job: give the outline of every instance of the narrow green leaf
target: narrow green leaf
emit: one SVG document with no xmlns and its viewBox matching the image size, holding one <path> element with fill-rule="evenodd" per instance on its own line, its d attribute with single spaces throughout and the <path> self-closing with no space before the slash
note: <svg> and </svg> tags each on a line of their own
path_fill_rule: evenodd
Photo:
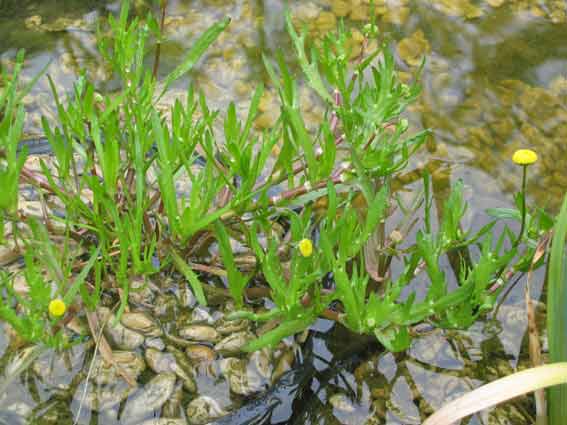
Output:
<svg viewBox="0 0 567 425">
<path fill-rule="evenodd" d="M 331 103 L 334 102 L 322 79 L 318 70 L 318 64 L 315 62 L 310 63 L 307 57 L 304 46 L 305 42 L 305 35 L 299 36 L 293 26 L 289 10 L 286 14 L 286 21 L 288 33 L 289 33 L 295 48 L 299 63 L 307 79 L 309 84 L 317 93 L 321 98 Z"/>
<path fill-rule="evenodd" d="M 285 321 L 274 329 L 264 334 L 258 338 L 245 345 L 244 350 L 248 352 L 253 352 L 268 346 L 274 346 L 283 339 L 291 335 L 301 332 L 310 326 L 314 319 L 315 318 L 306 315 L 305 319 L 298 319 L 289 321 Z"/>
<path fill-rule="evenodd" d="M 317 173 L 319 168 L 316 159 L 314 151 L 314 143 L 306 129 L 303 119 L 297 108 L 285 107 L 285 111 L 295 135 L 295 139 L 301 147 L 307 164 L 307 173 L 311 182 L 314 182 L 317 178 Z"/>
<path fill-rule="evenodd" d="M 409 347 L 411 342 L 411 338 L 408 331 L 406 327 L 390 327 L 380 331 L 376 330 L 375 334 L 380 343 L 389 351 L 394 352 L 399 352 L 404 350 Z"/>
<path fill-rule="evenodd" d="M 169 251 L 174 264 L 178 271 L 183 274 L 191 286 L 199 303 L 202 305 L 206 306 L 207 302 L 204 293 L 202 284 L 195 273 L 193 271 L 175 250 L 173 248 Z"/>
<path fill-rule="evenodd" d="M 248 113 L 247 119 L 240 138 L 239 144 L 242 145 L 249 135 L 251 127 L 259 109 L 260 101 L 264 91 L 264 87 L 261 83 L 256 89 L 251 101 L 250 107 Z"/>
<path fill-rule="evenodd" d="M 238 269 L 235 263 L 229 237 L 227 231 L 220 221 L 215 221 L 215 232 L 218 240 L 219 248 L 228 277 L 228 282 L 229 290 L 236 303 L 237 307 L 241 307 L 243 302 L 243 292 L 248 280 Z"/>
<path fill-rule="evenodd" d="M 567 307 L 567 260 L 565 256 L 565 240 L 567 233 L 567 197 L 566 195 L 555 226 L 549 261 L 547 305 L 548 312 L 547 317 L 547 327 L 548 331 L 550 362 L 556 362 L 567 361 Z M 561 424 L 567 416 L 567 385 L 563 385 L 549 389 L 549 411 L 551 424 Z"/>
<path fill-rule="evenodd" d="M 87 264 L 83 268 L 77 277 L 72 285 L 68 290 L 63 299 L 63 300 L 66 305 L 70 305 L 73 301 L 76 295 L 79 291 L 90 271 L 94 265 L 97 259 L 101 249 L 100 247 L 92 250 L 91 256 Z"/>
<path fill-rule="evenodd" d="M 521 221 L 521 213 L 518 209 L 504 208 L 490 208 L 486 209 L 486 213 L 490 216 L 499 219 L 510 219 L 518 221 Z"/>
<path fill-rule="evenodd" d="M 219 22 L 214 24 L 203 33 L 194 43 L 182 63 L 177 67 L 165 78 L 163 90 L 158 97 L 155 102 L 158 102 L 165 93 L 172 83 L 190 71 L 210 46 L 226 28 L 231 23 L 231 17 L 227 17 Z"/>
</svg>

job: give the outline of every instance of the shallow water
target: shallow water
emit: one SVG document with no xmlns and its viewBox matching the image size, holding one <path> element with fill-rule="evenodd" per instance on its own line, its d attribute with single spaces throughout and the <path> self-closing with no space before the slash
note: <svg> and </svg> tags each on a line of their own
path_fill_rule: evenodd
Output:
<svg viewBox="0 0 567 425">
<path fill-rule="evenodd" d="M 445 160 L 447 165 L 441 180 L 464 178 L 467 200 L 472 204 L 464 225 L 481 226 L 483 208 L 510 205 L 520 180 L 520 172 L 510 161 L 511 153 L 520 146 L 534 147 L 541 159 L 530 171 L 530 200 L 556 209 L 567 187 L 567 1 L 514 1 L 508 0 L 466 1 L 437 0 L 419 1 L 393 0 L 379 2 L 380 27 L 395 51 L 399 67 L 409 78 L 426 54 L 422 96 L 408 113 L 415 128 L 432 127 L 431 156 Z M 311 385 L 295 405 L 280 408 L 273 420 L 295 424 L 371 424 L 380 411 L 387 423 L 417 424 L 445 400 L 477 385 L 512 371 L 524 358 L 519 355 L 526 322 L 521 309 L 524 289 L 519 284 L 494 322 L 480 322 L 465 333 L 436 332 L 415 340 L 410 350 L 400 356 L 372 351 L 341 367 L 341 373 L 321 363 Z M 212 107 L 223 108 L 233 99 L 243 111 L 257 81 L 269 82 L 261 61 L 261 51 L 271 58 L 279 47 L 291 56 L 288 38 L 283 29 L 282 2 L 277 0 L 170 1 L 160 75 L 172 69 L 194 38 L 215 21 L 229 14 L 234 21 L 190 77 L 204 91 Z M 95 50 L 95 30 L 97 18 L 118 10 L 119 2 L 95 1 L 5 1 L 0 1 L 0 63 L 8 64 L 20 47 L 27 50 L 26 75 L 30 78 L 46 65 L 61 94 L 69 91 L 81 67 L 85 67 L 102 91 L 113 91 L 114 85 Z M 33 375 L 12 385 L 9 397 L 0 400 L 0 419 L 9 424 L 15 413 L 7 407 L 16 400 L 25 403 L 39 423 L 46 423 L 49 411 L 63 424 L 76 412 L 52 384 L 39 385 Z M 289 1 L 295 19 L 305 24 L 315 35 L 333 26 L 338 16 L 346 16 L 347 24 L 356 27 L 365 24 L 364 1 L 318 0 Z M 30 113 L 26 131 L 31 134 L 41 133 L 39 115 L 55 116 L 47 81 L 43 77 L 27 100 Z M 488 419 L 487 415 L 473 418 L 469 424 L 500 423 L 528 424 L 531 405 L 525 401 L 498 411 L 508 418 Z M 330 361 L 336 352 L 341 330 L 317 334 L 312 342 L 318 355 Z M 256 127 L 267 127 L 276 119 L 276 95 L 268 90 Z M 309 121 L 316 122 L 323 114 L 319 103 L 306 90 L 301 99 Z M 9 337 L 0 332 L 0 354 L 7 363 Z M 136 12 L 146 14 L 148 2 L 136 1 Z M 90 423 L 106 423 L 104 418 L 83 418 Z M 182 91 L 185 81 L 177 86 Z"/>
</svg>

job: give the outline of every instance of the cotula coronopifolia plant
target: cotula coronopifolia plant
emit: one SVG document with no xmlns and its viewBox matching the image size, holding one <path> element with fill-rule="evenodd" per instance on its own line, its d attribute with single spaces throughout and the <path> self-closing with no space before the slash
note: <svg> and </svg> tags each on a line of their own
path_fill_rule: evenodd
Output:
<svg viewBox="0 0 567 425">
<path fill-rule="evenodd" d="M 16 311 L 11 304 L 0 315 L 12 323 L 35 308 L 56 325 L 79 311 L 82 304 L 92 311 L 102 295 L 119 298 L 124 310 L 132 277 L 177 271 L 183 275 L 202 305 L 210 294 L 233 297 L 237 310 L 228 317 L 278 321 L 279 325 L 247 346 L 252 351 L 308 328 L 319 316 L 335 320 L 357 333 L 372 333 L 391 351 L 408 347 L 411 325 L 428 320 L 440 327 L 466 327 L 491 306 L 504 284 L 500 276 L 511 266 L 520 246 L 508 243 L 512 233 L 507 229 L 494 238 L 492 222 L 475 233 L 461 229 L 460 222 L 467 208 L 458 182 L 445 202 L 438 226 L 431 224 L 430 176 L 424 172 L 423 183 L 412 186 L 415 196 L 409 207 L 398 197 L 399 184 L 426 139 L 428 130 L 412 134 L 402 112 L 419 96 L 418 75 L 410 85 L 400 82 L 393 57 L 373 22 L 364 27 L 362 47 L 355 51 L 351 31 L 343 24 L 320 40 L 312 41 L 286 17 L 287 28 L 302 76 L 294 75 L 280 54 L 263 58 L 267 74 L 280 99 L 279 116 L 272 128 L 259 132 L 253 126 L 264 90 L 261 84 L 253 92 L 247 117 L 240 119 L 232 102 L 223 115 L 208 108 L 206 97 L 190 84 L 185 101 L 176 100 L 167 119 L 156 104 L 173 82 L 187 73 L 230 22 L 229 18 L 215 24 L 197 39 L 179 66 L 160 83 L 145 65 L 145 55 L 153 40 L 161 41 L 159 24 L 151 17 L 130 19 L 128 2 L 122 2 L 122 12 L 100 29 L 98 47 L 121 83 L 117 93 L 100 95 L 84 73 L 80 76 L 66 106 L 60 101 L 53 84 L 60 119 L 55 127 L 44 121 L 44 130 L 53 152 L 53 166 L 42 163 L 43 176 L 25 172 L 25 182 L 64 205 L 64 218 L 55 218 L 84 253 L 68 259 L 49 248 L 51 242 L 38 221 L 31 221 L 25 262 L 50 268 L 58 290 L 38 286 L 47 302 Z M 299 101 L 299 80 L 310 87 L 325 106 L 326 112 L 316 131 L 308 130 Z M 253 311 L 248 302 L 254 277 L 255 293 L 271 299 L 273 307 L 266 312 Z M 8 155 L 18 159 L 8 175 L 17 180 L 25 155 L 16 156 L 17 136 L 10 136 Z M 235 241 L 254 258 L 253 267 L 244 270 L 233 249 Z M 456 285 L 451 285 L 441 265 L 442 256 L 454 257 Z M 206 273 L 227 277 L 225 291 L 203 282 Z M 219 251 L 214 264 L 199 264 L 210 247 Z M 184 178 L 190 190 L 179 192 L 177 182 Z M 412 214 L 424 213 L 417 232 Z M 395 258 L 402 267 L 395 275 L 390 269 Z M 372 262 L 367 257 L 370 245 L 379 260 Z M 3 274 L 3 285 L 10 288 L 14 280 Z M 31 249 L 40 240 L 41 251 Z M 17 201 L 12 195 L 6 209 Z M 13 127 L 24 118 L 18 115 Z"/>
</svg>

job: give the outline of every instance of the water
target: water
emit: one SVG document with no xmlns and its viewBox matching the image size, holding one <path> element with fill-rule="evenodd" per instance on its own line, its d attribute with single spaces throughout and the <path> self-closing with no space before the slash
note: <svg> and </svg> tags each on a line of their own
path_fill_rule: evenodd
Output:
<svg viewBox="0 0 567 425">
<path fill-rule="evenodd" d="M 510 160 L 512 152 L 521 146 L 535 149 L 541 159 L 530 171 L 529 184 L 530 202 L 556 209 L 567 187 L 567 17 L 567 1 L 463 1 L 440 0 L 418 1 L 395 0 L 379 2 L 380 27 L 396 53 L 399 68 L 409 78 L 426 54 L 422 96 L 409 112 L 413 128 L 433 128 L 433 137 L 429 144 L 432 158 L 442 158 L 446 164 L 442 180 L 464 179 L 467 200 L 472 204 L 464 225 L 481 226 L 484 222 L 482 211 L 487 207 L 511 206 L 513 193 L 519 188 L 520 171 Z M 518 284 L 495 321 L 479 322 L 465 333 L 436 332 L 416 339 L 407 353 L 394 355 L 373 350 L 342 366 L 341 372 L 319 363 L 319 373 L 294 407 L 295 419 L 290 406 L 278 412 L 277 418 L 295 424 L 319 424 L 380 423 L 379 415 L 389 423 L 417 424 L 448 398 L 514 370 L 526 357 L 520 354 L 526 322 L 522 311 L 523 288 Z M 233 99 L 243 112 L 256 83 L 269 81 L 262 64 L 261 51 L 271 58 L 280 47 L 291 60 L 292 54 L 284 27 L 281 2 L 276 0 L 198 1 L 169 1 L 166 33 L 168 40 L 163 46 L 160 76 L 173 69 L 194 38 L 215 21 L 229 15 L 234 19 L 229 29 L 210 50 L 190 77 L 204 91 L 212 107 L 223 108 Z M 81 67 L 85 67 L 101 91 L 111 92 L 115 86 L 96 51 L 94 29 L 97 18 L 118 11 L 119 2 L 95 1 L 5 1 L 0 1 L 0 63 L 7 65 L 21 47 L 27 50 L 26 76 L 30 78 L 46 65 L 61 94 L 69 91 Z M 289 1 L 294 16 L 316 34 L 334 23 L 337 16 L 347 15 L 347 24 L 357 28 L 365 22 L 363 1 Z M 30 390 L 30 380 L 37 379 L 28 375 L 11 390 L 11 397 L 0 401 L 3 410 L 14 400 L 23 400 L 35 407 L 34 416 L 43 409 L 51 411 L 64 404 L 52 387 L 40 392 Z M 30 115 L 25 130 L 31 134 L 41 133 L 39 115 L 55 116 L 46 78 L 42 78 L 27 100 Z M 469 424 L 506 423 L 502 415 L 515 424 L 529 423 L 532 406 L 525 400 L 496 412 L 489 423 L 487 415 L 473 418 Z M 316 353 L 330 361 L 338 353 L 336 345 L 344 337 L 338 329 L 315 336 Z M 267 91 L 256 127 L 267 127 L 276 119 L 276 93 Z M 316 122 L 322 114 L 321 104 L 306 92 L 301 96 L 310 122 Z M 6 362 L 9 336 L 0 335 L 0 353 Z M 137 1 L 134 7 L 138 14 L 146 14 L 149 2 Z M 541 275 L 535 277 L 534 295 L 539 295 Z M 7 412 L 0 419 L 12 417 Z M 186 81 L 177 86 L 181 91 Z"/>
</svg>

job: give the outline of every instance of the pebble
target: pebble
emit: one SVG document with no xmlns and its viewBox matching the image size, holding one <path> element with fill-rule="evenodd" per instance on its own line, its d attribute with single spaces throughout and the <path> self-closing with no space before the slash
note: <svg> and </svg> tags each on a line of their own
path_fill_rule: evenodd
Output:
<svg viewBox="0 0 567 425">
<path fill-rule="evenodd" d="M 105 307 L 97 307 L 97 313 L 99 320 L 102 324 L 107 323 L 104 329 L 104 333 L 109 343 L 114 347 L 123 350 L 127 350 L 131 351 L 136 349 L 144 343 L 144 336 L 123 326 L 120 322 L 114 324 L 115 320 L 115 315 L 111 313 L 109 309 Z"/>
<path fill-rule="evenodd" d="M 191 425 L 205 425 L 213 420 L 218 418 L 227 414 L 228 412 L 221 408 L 217 401 L 210 397 L 206 396 L 200 396 L 190 402 L 187 408 L 187 419 Z"/>
<path fill-rule="evenodd" d="M 223 355 L 234 355 L 242 352 L 244 346 L 251 341 L 255 339 L 255 337 L 250 331 L 244 331 L 235 333 L 226 337 L 217 343 L 214 347 L 215 351 Z"/>
<path fill-rule="evenodd" d="M 213 327 L 201 325 L 191 325 L 183 328 L 179 331 L 179 336 L 186 339 L 195 341 L 204 342 L 209 342 L 213 343 L 219 340 L 220 335 Z"/>
<path fill-rule="evenodd" d="M 214 350 L 209 347 L 205 345 L 197 344 L 186 347 L 185 351 L 189 360 L 196 364 L 203 363 L 209 363 L 215 360 L 216 355 Z"/>
<path fill-rule="evenodd" d="M 123 423 L 131 424 L 138 423 L 139 420 L 152 412 L 161 408 L 173 393 L 176 379 L 176 375 L 172 373 L 161 373 L 152 378 L 149 382 L 128 400 L 121 415 L 121 419 Z"/>
</svg>

